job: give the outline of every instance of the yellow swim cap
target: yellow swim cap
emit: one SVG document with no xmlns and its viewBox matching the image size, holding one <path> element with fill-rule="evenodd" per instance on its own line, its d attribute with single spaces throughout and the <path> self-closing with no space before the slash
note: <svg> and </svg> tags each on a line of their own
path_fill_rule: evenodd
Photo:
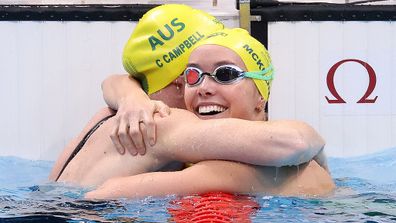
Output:
<svg viewBox="0 0 396 223">
<path fill-rule="evenodd" d="M 204 39 L 206 35 L 224 28 L 224 25 L 214 17 L 204 12 L 185 5 L 177 4 L 169 4 L 156 7 L 147 12 L 140 20 L 133 32 L 124 49 L 123 56 L 123 63 L 124 67 L 128 73 L 139 80 L 147 94 L 151 94 L 165 87 L 178 77 L 182 73 L 186 66 L 191 51 L 194 45 Z"/>
<path fill-rule="evenodd" d="M 264 45 L 250 35 L 246 30 L 238 28 L 232 29 L 225 29 L 211 34 L 204 40 L 195 45 L 194 49 L 200 46 L 205 45 L 217 45 L 225 47 L 230 49 L 240 56 L 246 67 L 249 74 L 246 74 L 246 76 L 252 78 L 260 93 L 266 101 L 268 100 L 270 92 L 270 88 L 273 77 L 274 70 L 271 63 L 271 59 L 267 50 Z"/>
</svg>

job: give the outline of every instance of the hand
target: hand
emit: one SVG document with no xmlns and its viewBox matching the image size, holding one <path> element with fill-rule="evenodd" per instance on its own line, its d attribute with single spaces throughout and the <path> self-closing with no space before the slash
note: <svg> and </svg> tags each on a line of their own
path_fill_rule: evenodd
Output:
<svg viewBox="0 0 396 223">
<path fill-rule="evenodd" d="M 151 100 L 144 100 L 138 101 L 131 99 L 123 99 L 120 104 L 115 118 L 116 120 L 116 124 L 110 136 L 111 139 L 117 150 L 120 154 L 124 154 L 127 149 L 132 156 L 139 154 L 144 155 L 146 151 L 146 145 L 155 145 L 156 141 L 156 126 L 154 120 L 154 114 L 158 112 L 161 117 L 164 117 L 170 114 L 170 108 L 161 101 Z"/>
<path fill-rule="evenodd" d="M 146 174 L 142 174 L 138 175 L 122 177 L 111 178 L 107 180 L 101 185 L 96 189 L 85 194 L 85 199 L 106 199 L 131 198 L 137 198 L 150 195 L 152 193 L 151 190 L 146 190 L 145 187 L 139 188 L 141 180 L 145 179 Z M 143 192 L 141 191 L 145 192 L 142 194 L 138 194 Z"/>
<path fill-rule="evenodd" d="M 86 193 L 84 197 L 86 199 L 112 199 L 119 198 L 122 193 L 118 194 L 120 190 L 118 189 L 121 189 L 121 191 L 126 190 L 126 187 L 122 187 L 124 178 L 120 177 L 121 178 L 113 178 L 109 179 L 96 189 L 92 191 Z"/>
</svg>

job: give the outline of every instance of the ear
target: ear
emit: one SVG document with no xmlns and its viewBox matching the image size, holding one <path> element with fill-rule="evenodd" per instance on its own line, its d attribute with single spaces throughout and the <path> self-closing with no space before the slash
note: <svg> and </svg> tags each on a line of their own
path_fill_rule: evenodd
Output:
<svg viewBox="0 0 396 223">
<path fill-rule="evenodd" d="M 265 104 L 268 102 L 260 95 L 258 98 L 255 109 L 258 112 L 262 112 L 264 110 L 265 106 Z"/>
</svg>

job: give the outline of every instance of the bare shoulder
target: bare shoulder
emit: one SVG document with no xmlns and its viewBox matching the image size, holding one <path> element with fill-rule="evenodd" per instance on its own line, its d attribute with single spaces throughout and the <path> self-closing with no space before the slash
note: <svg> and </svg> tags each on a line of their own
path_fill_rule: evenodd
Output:
<svg viewBox="0 0 396 223">
<path fill-rule="evenodd" d="M 104 118 L 109 116 L 115 114 L 115 111 L 108 107 L 103 107 L 105 108 L 102 108 L 98 111 L 95 114 L 88 122 L 85 127 L 83 131 L 84 132 L 86 132 L 99 122 L 101 120 Z"/>
<path fill-rule="evenodd" d="M 113 110 L 107 107 L 104 107 L 97 112 L 88 122 L 80 133 L 68 143 L 62 151 L 54 165 L 54 166 L 50 174 L 49 179 L 55 181 L 66 162 L 67 160 L 71 155 L 77 146 L 88 132 L 101 120 L 106 117 L 115 113 L 114 112 Z"/>
</svg>

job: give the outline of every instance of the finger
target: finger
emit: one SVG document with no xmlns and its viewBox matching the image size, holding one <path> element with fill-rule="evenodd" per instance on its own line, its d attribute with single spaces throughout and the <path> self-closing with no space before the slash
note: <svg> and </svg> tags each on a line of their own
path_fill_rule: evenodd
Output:
<svg viewBox="0 0 396 223">
<path fill-rule="evenodd" d="M 144 147 L 142 149 L 138 150 L 138 152 L 140 155 L 144 155 L 146 152 L 146 146 L 148 141 L 146 140 L 148 140 L 146 124 L 143 122 L 139 122 L 140 127 L 140 131 L 142 135 Z"/>
<path fill-rule="evenodd" d="M 119 129 L 118 136 L 120 140 L 121 145 L 126 149 L 128 150 L 130 154 L 134 156 L 137 155 L 137 152 L 135 147 L 133 143 L 133 138 L 132 140 L 129 134 L 131 130 L 132 129 L 136 129 L 137 127 L 130 126 L 128 122 L 124 121 L 121 121 Z"/>
<path fill-rule="evenodd" d="M 95 190 L 94 190 L 86 193 L 84 197 L 85 199 L 92 200 L 100 200 L 107 199 L 108 197 L 107 193 L 106 195 L 106 190 L 100 188 Z"/>
<path fill-rule="evenodd" d="M 147 143 L 147 142 L 151 145 L 149 146 L 154 146 L 156 142 L 156 124 L 154 120 L 153 116 L 149 115 L 144 115 L 144 118 L 142 123 L 140 126 L 141 134 L 142 132 L 144 142 Z"/>
<path fill-rule="evenodd" d="M 114 127 L 110 135 L 111 141 L 112 139 L 113 144 L 118 152 L 122 155 L 125 154 L 125 148 L 121 145 L 118 135 L 118 125 L 116 125 L 115 129 Z"/>
<path fill-rule="evenodd" d="M 134 153 L 136 156 L 139 152 L 140 155 L 142 151 L 145 151 L 145 146 L 143 140 L 142 134 L 140 130 L 139 121 L 134 121 L 133 129 L 131 125 L 128 132 L 128 137 L 130 137 L 132 144 L 133 142 L 134 148 Z M 132 125 L 132 123 L 130 124 Z"/>
<path fill-rule="evenodd" d="M 164 103 L 165 102 L 159 101 L 155 101 L 155 112 L 158 112 L 159 113 L 161 117 L 165 117 L 169 115 L 170 115 L 170 110 L 169 106 Z"/>
<path fill-rule="evenodd" d="M 96 198 L 97 198 L 97 191 L 95 190 L 93 191 L 88 192 L 84 195 L 84 199 L 92 200 Z"/>
</svg>

